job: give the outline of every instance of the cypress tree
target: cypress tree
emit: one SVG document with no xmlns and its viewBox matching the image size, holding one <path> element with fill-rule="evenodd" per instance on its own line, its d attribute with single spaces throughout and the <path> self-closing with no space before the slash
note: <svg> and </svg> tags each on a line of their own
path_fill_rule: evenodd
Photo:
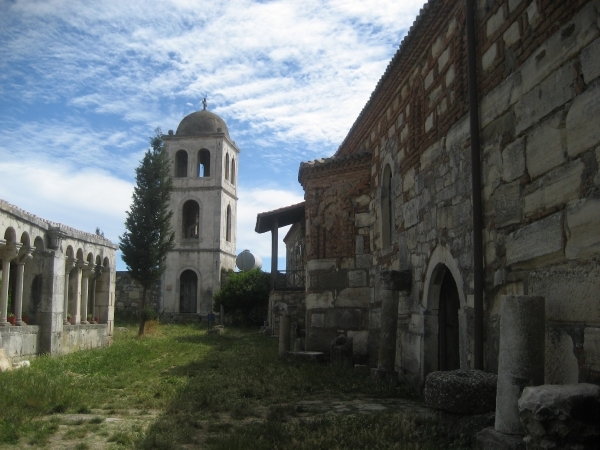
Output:
<svg viewBox="0 0 600 450">
<path fill-rule="evenodd" d="M 122 258 L 130 272 L 132 278 L 142 286 L 142 296 L 139 314 L 140 320 L 138 335 L 143 335 L 146 321 L 152 318 L 153 313 L 146 305 L 147 292 L 159 281 L 166 268 L 166 258 L 169 251 L 174 247 L 174 235 L 170 224 L 172 213 L 168 207 L 170 196 L 173 189 L 168 156 L 164 148 L 161 131 L 157 128 L 154 136 L 150 138 L 151 147 L 146 152 L 140 164 L 136 169 L 136 182 L 131 205 L 126 217 L 125 226 L 126 230 L 120 238 L 119 247 L 122 253 Z"/>
</svg>

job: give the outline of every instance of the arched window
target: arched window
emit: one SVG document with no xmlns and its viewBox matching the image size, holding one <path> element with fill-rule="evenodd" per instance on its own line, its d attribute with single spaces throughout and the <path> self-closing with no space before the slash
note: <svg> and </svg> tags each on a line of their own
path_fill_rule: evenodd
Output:
<svg viewBox="0 0 600 450">
<path fill-rule="evenodd" d="M 182 234 L 183 238 L 199 238 L 199 206 L 197 202 L 193 200 L 189 200 L 183 204 L 182 219 L 182 227 L 183 225 Z"/>
<path fill-rule="evenodd" d="M 236 158 L 232 157 L 231 166 L 231 183 L 234 184 L 235 184 L 235 159 Z"/>
<path fill-rule="evenodd" d="M 176 153 L 175 160 L 175 177 L 187 177 L 188 156 L 186 150 L 180 150 Z"/>
<path fill-rule="evenodd" d="M 382 182 L 381 201 L 381 222 L 382 244 L 382 249 L 391 246 L 393 225 L 393 204 L 392 181 L 392 175 L 390 166 L 388 163 L 384 169 Z"/>
<path fill-rule="evenodd" d="M 229 205 L 227 206 L 226 217 L 226 241 L 231 242 L 231 206 Z"/>
<path fill-rule="evenodd" d="M 197 304 L 198 278 L 196 273 L 192 270 L 185 270 L 180 277 L 180 313 L 197 313 Z"/>
<path fill-rule="evenodd" d="M 229 156 L 230 155 L 226 154 L 225 167 L 225 180 L 229 180 Z"/>
<path fill-rule="evenodd" d="M 207 149 L 203 149 L 198 152 L 198 177 L 210 177 L 210 153 Z"/>
</svg>

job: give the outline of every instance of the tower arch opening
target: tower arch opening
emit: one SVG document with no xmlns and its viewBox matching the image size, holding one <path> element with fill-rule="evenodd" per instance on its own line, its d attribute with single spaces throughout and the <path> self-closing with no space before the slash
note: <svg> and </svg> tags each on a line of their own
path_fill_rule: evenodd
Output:
<svg viewBox="0 0 600 450">
<path fill-rule="evenodd" d="M 229 205 L 227 206 L 226 215 L 226 240 L 227 242 L 231 242 L 231 206 Z"/>
<path fill-rule="evenodd" d="M 201 149 L 198 153 L 198 177 L 210 177 L 210 151 L 206 149 Z"/>
<path fill-rule="evenodd" d="M 199 238 L 199 234 L 200 212 L 199 206 L 197 202 L 193 200 L 189 200 L 184 203 L 182 211 L 182 237 L 185 239 L 195 239 Z"/>
<path fill-rule="evenodd" d="M 180 313 L 196 313 L 197 309 L 198 276 L 193 270 L 187 269 L 180 274 Z"/>
<path fill-rule="evenodd" d="M 180 150 L 176 152 L 175 159 L 175 177 L 178 178 L 187 177 L 188 155 L 185 150 Z"/>
</svg>

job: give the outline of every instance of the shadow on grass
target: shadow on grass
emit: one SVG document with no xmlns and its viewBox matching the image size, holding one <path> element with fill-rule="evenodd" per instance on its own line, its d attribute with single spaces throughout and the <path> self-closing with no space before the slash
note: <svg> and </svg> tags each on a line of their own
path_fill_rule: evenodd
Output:
<svg viewBox="0 0 600 450">
<path fill-rule="evenodd" d="M 210 349 L 204 352 L 202 358 L 167 370 L 165 376 L 187 377 L 185 382 L 178 386 L 165 411 L 149 428 L 137 445 L 145 449 L 172 449 L 184 444 L 198 444 L 203 423 L 217 424 L 220 419 L 234 419 L 235 428 L 243 425 L 238 420 L 260 415 L 269 405 L 290 403 L 310 398 L 355 398 L 359 396 L 380 397 L 405 397 L 401 390 L 380 384 L 375 384 L 368 378 L 356 375 L 353 371 L 320 364 L 290 364 L 277 358 L 277 342 L 259 335 L 253 330 L 227 329 L 224 334 L 218 335 L 197 334 L 197 330 L 189 336 L 178 336 L 177 340 L 200 344 Z M 206 437 L 207 430 L 202 430 L 202 434 Z"/>
</svg>

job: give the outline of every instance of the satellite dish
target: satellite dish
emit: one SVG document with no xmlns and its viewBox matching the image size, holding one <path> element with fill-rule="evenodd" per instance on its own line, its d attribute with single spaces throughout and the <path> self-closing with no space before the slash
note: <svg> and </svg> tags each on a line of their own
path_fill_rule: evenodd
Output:
<svg viewBox="0 0 600 450">
<path fill-rule="evenodd" d="M 239 254 L 236 259 L 236 266 L 242 271 L 249 271 L 255 269 L 262 269 L 262 260 L 259 256 L 252 254 L 249 250 L 245 250 Z"/>
</svg>

